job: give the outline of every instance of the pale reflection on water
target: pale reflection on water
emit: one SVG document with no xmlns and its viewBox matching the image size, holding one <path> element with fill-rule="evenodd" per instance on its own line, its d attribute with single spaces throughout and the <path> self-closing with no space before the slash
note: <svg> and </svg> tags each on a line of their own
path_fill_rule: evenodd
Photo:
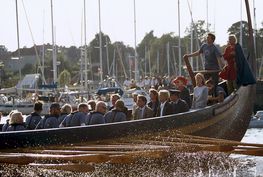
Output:
<svg viewBox="0 0 263 177">
<path fill-rule="evenodd" d="M 187 176 L 196 177 L 209 177 L 213 176 L 224 177 L 258 177 L 263 176 L 263 157 L 261 157 L 234 155 L 228 156 L 221 153 L 175 153 L 165 159 L 159 160 L 142 159 L 138 162 L 124 165 L 119 165 L 103 164 L 95 165 L 95 171 L 90 173 L 77 173 L 45 169 L 27 166 L 9 165 L 0 165 L 0 172 L 1 176 L 35 176 L 73 176 L 71 177 L 80 176 L 125 176 L 123 177 L 129 176 L 133 177 L 142 176 L 151 176 L 166 177 L 172 176 L 189 177 Z M 249 129 L 244 137 L 243 142 L 258 143 L 262 143 L 263 137 L 263 129 Z"/>
</svg>

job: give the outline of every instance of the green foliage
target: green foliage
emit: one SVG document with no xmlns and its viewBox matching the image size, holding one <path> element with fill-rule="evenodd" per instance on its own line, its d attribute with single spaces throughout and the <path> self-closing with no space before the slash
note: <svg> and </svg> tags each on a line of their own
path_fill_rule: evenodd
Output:
<svg viewBox="0 0 263 177">
<path fill-rule="evenodd" d="M 70 85 L 71 79 L 71 75 L 67 70 L 63 70 L 59 75 L 59 76 L 58 80 L 59 84 L 60 87 L 64 87 L 66 85 Z"/>
<path fill-rule="evenodd" d="M 35 68 L 31 63 L 30 65 L 29 63 L 25 65 L 21 70 L 22 75 L 31 74 L 31 73 L 35 73 Z"/>
<path fill-rule="evenodd" d="M 206 26 L 206 24 L 204 20 L 199 20 L 193 24 L 191 23 L 189 27 L 187 27 L 185 31 L 187 36 L 190 37 L 191 35 L 192 30 L 190 29 L 193 29 L 194 33 L 194 38 L 196 38 L 201 41 L 205 40 L 206 34 L 210 31 L 207 31 L 205 24 Z M 208 28 L 209 27 L 212 25 L 208 24 Z M 196 36 L 197 34 L 197 38 Z"/>
</svg>

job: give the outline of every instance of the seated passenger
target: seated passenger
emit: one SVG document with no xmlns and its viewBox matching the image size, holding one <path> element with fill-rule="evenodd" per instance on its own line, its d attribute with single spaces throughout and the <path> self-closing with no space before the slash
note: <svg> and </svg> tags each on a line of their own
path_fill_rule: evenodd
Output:
<svg viewBox="0 0 263 177">
<path fill-rule="evenodd" d="M 6 131 L 17 131 L 26 130 L 25 125 L 23 121 L 22 113 L 20 112 L 14 112 L 11 116 L 10 120 L 10 124 Z"/>
<path fill-rule="evenodd" d="M 135 111 L 135 110 L 137 107 L 137 99 L 138 93 L 137 92 L 133 92 L 132 95 L 133 100 L 132 111 L 132 115 L 131 119 L 133 119 L 134 115 L 133 115 Z"/>
<path fill-rule="evenodd" d="M 157 90 L 153 89 L 151 89 L 149 90 L 150 102 L 149 101 L 148 105 L 153 111 L 153 117 L 156 117 L 157 115 L 157 110 L 159 105 L 159 101 L 158 94 Z"/>
<path fill-rule="evenodd" d="M 18 111 L 16 110 L 12 110 L 9 114 L 7 120 L 6 118 L 6 122 L 3 126 L 2 129 L 3 132 L 6 131 L 10 124 L 10 119 L 13 113 Z"/>
<path fill-rule="evenodd" d="M 43 129 L 54 128 L 58 128 L 59 126 L 58 118 L 60 115 L 60 107 L 59 103 L 55 103 L 57 102 L 53 103 L 52 103 L 50 107 L 50 114 L 45 116 L 43 119 L 42 118 L 40 122 L 37 126 L 36 129 Z"/>
<path fill-rule="evenodd" d="M 223 102 L 226 96 L 226 93 L 222 87 L 218 85 L 216 88 L 216 90 L 215 95 L 213 91 L 214 89 L 214 84 L 213 80 L 210 79 L 206 81 L 206 85 L 208 88 L 208 100 L 207 105 L 214 105 L 212 104 Z"/>
<path fill-rule="evenodd" d="M 94 111 L 95 110 L 96 102 L 95 100 L 90 100 L 86 103 L 90 106 L 90 110 L 88 111 Z"/>
<path fill-rule="evenodd" d="M 173 114 L 175 114 L 189 111 L 189 107 L 185 100 L 182 100 L 180 97 L 180 92 L 181 94 L 180 90 L 172 89 L 168 90 L 170 91 L 170 102 L 172 106 L 173 110 Z"/>
<path fill-rule="evenodd" d="M 194 89 L 193 97 L 192 108 L 194 109 L 203 108 L 207 106 L 208 94 L 208 89 L 205 85 L 205 79 L 202 73 L 197 73 L 195 77 L 196 83 L 196 87 Z"/>
<path fill-rule="evenodd" d="M 98 101 L 96 104 L 95 110 L 94 112 L 90 112 L 87 116 L 86 121 L 86 125 L 101 124 L 105 123 L 104 114 L 106 113 L 107 109 L 106 103 L 102 101 Z"/>
<path fill-rule="evenodd" d="M 71 114 L 72 110 L 72 106 L 69 104 L 64 104 L 61 109 L 61 113 L 58 119 L 59 124 L 61 124 L 65 125 L 66 120 L 65 122 L 65 120 L 66 116 Z"/>
<path fill-rule="evenodd" d="M 126 115 L 127 114 L 123 113 L 123 109 L 125 108 L 124 103 L 122 100 L 117 100 L 115 106 L 116 107 L 112 109 L 112 110 L 108 112 L 104 115 L 105 121 L 107 123 L 117 122 L 126 121 L 127 119 Z"/>
<path fill-rule="evenodd" d="M 112 97 L 110 98 L 112 106 L 108 108 L 110 109 L 109 110 L 113 109 L 115 106 L 116 101 L 120 99 L 120 95 L 118 94 L 114 94 L 110 96 Z"/>
<path fill-rule="evenodd" d="M 146 97 L 143 95 L 138 95 L 137 98 L 137 109 L 136 107 L 135 111 L 133 115 L 134 115 L 134 120 L 140 119 L 149 118 L 153 117 L 153 112 L 151 108 L 146 105 L 147 101 Z"/>
<path fill-rule="evenodd" d="M 192 102 L 189 90 L 188 91 L 186 84 L 187 86 L 187 80 L 186 78 L 182 76 L 180 76 L 176 77 L 173 81 L 173 82 L 176 86 L 176 90 L 177 88 L 181 93 L 180 92 L 180 97 L 181 99 L 186 101 L 188 105 L 189 108 L 191 108 Z"/>
<path fill-rule="evenodd" d="M 43 109 L 43 107 L 42 109 L 43 103 L 41 101 L 37 101 L 36 103 L 35 101 L 34 108 L 34 112 L 31 113 L 26 119 L 25 126 L 26 124 L 26 129 L 31 130 L 35 129 L 38 124 L 42 118 L 40 115 Z"/>
<path fill-rule="evenodd" d="M 78 111 L 74 112 L 67 116 L 66 116 L 65 120 L 66 124 L 66 127 L 81 126 L 85 126 L 85 122 L 87 115 L 89 111 L 88 105 L 85 103 L 80 103 L 78 106 Z"/>
<path fill-rule="evenodd" d="M 116 101 L 119 100 L 120 100 L 120 95 L 118 94 L 114 94 L 112 95 L 111 96 L 111 101 L 112 105 L 113 106 L 109 107 L 109 111 L 113 109 L 114 108 L 115 108 Z M 123 111 L 123 113 L 127 114 L 125 115 L 128 116 L 128 108 L 124 106 Z"/>
<path fill-rule="evenodd" d="M 168 115 L 173 114 L 172 106 L 169 102 L 170 95 L 168 90 L 160 90 L 159 93 L 159 97 L 160 105 L 158 107 L 157 112 L 157 116 L 164 116 Z"/>
</svg>

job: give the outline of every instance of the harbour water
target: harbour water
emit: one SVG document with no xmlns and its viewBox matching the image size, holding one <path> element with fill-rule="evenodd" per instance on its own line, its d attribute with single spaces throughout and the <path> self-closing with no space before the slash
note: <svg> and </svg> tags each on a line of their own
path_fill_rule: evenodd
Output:
<svg viewBox="0 0 263 177">
<path fill-rule="evenodd" d="M 139 162 L 123 165 L 99 164 L 95 165 L 95 171 L 86 173 L 81 173 L 53 170 L 43 169 L 39 167 L 11 165 L 0 165 L 0 175 L 3 176 L 53 176 L 137 176 L 164 176 L 162 177 L 171 176 L 184 176 L 201 177 L 206 176 L 208 177 L 213 176 L 226 177 L 224 176 L 235 177 L 263 177 L 263 157 L 240 155 L 228 155 L 221 153 L 206 153 L 176 153 L 165 159 L 159 160 L 155 160 L 143 159 Z M 248 143 L 262 143 L 263 137 L 263 129 L 248 129 L 242 141 Z"/>
<path fill-rule="evenodd" d="M 252 172 L 252 176 L 263 176 L 263 156 L 259 157 L 251 156 L 243 156 L 239 155 L 241 156 L 234 155 L 236 156 L 231 156 L 238 159 L 243 160 L 248 163 L 249 162 L 253 163 L 254 164 L 252 168 L 250 168 L 251 172 Z M 253 128 L 252 129 L 248 129 L 243 139 L 242 138 L 242 142 L 251 143 L 256 143 L 263 144 L 263 129 L 259 129 Z"/>
</svg>

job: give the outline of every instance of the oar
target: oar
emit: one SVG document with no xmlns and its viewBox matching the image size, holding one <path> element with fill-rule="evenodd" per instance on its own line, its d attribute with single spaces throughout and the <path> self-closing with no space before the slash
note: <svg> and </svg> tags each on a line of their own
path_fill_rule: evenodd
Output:
<svg viewBox="0 0 263 177">
<path fill-rule="evenodd" d="M 205 142 L 212 143 L 212 142 L 224 144 L 229 145 L 235 145 L 248 146 L 259 147 L 263 147 L 263 144 L 253 143 L 246 143 L 237 141 L 221 139 L 213 138 L 204 137 L 188 135 L 184 135 L 180 134 L 182 135 L 177 135 L 177 137 L 183 138 L 187 138 L 191 140 L 203 140 L 203 142 Z"/>
<path fill-rule="evenodd" d="M 151 150 L 168 148 L 169 150 L 169 147 L 161 146 L 157 145 L 153 145 L 145 144 L 136 145 L 129 143 L 124 144 L 124 143 L 122 144 L 116 144 L 108 145 L 110 144 L 99 145 L 95 145 L 79 146 L 75 146 L 57 147 L 53 147 L 54 150 L 69 150 L 86 151 L 126 151 L 147 150 Z"/>
<path fill-rule="evenodd" d="M 192 67 L 190 63 L 188 58 L 186 57 L 184 57 L 185 64 L 189 73 L 189 75 L 191 79 L 193 86 L 194 88 L 196 86 L 195 75 L 192 69 Z"/>
<path fill-rule="evenodd" d="M 176 152 L 190 152 L 207 151 L 224 152 L 228 152 L 233 150 L 232 146 L 213 145 L 211 144 L 202 144 L 186 142 L 171 142 L 165 141 L 167 142 L 162 141 L 150 140 L 147 141 L 143 140 L 136 140 L 135 143 L 147 143 L 151 144 L 158 145 L 170 146 L 170 153 L 171 151 Z"/>
<path fill-rule="evenodd" d="M 259 156 L 263 156 L 263 149 L 261 148 L 257 148 L 259 149 L 255 148 L 253 149 L 240 150 L 236 150 L 230 153 L 245 155 Z"/>
<path fill-rule="evenodd" d="M 70 155 L 87 154 L 98 154 L 115 155 L 128 154 L 136 156 L 142 156 L 157 157 L 166 153 L 164 152 L 168 152 L 168 149 L 166 148 L 162 149 L 154 150 L 140 150 L 132 151 L 134 150 L 128 151 L 85 151 L 67 150 L 30 150 L 32 151 L 28 150 L 27 149 L 26 153 L 30 153 L 47 154 L 66 155 Z"/>
<path fill-rule="evenodd" d="M 12 153 L 8 154 L 1 154 L 0 157 L 0 163 L 4 163 L 21 164 L 27 164 L 32 163 L 35 161 L 43 160 L 46 161 L 63 161 L 82 162 L 87 162 L 100 163 L 109 161 L 109 156 L 104 154 L 91 154 L 71 155 L 59 155 L 43 154 L 39 154 L 21 153 Z"/>
<path fill-rule="evenodd" d="M 42 164 L 36 163 L 33 163 L 29 164 L 30 166 L 43 168 L 48 169 L 53 169 L 66 171 L 77 172 L 91 172 L 95 170 L 95 167 L 93 165 L 87 164 L 67 164 L 69 163 L 63 164 Z"/>
<path fill-rule="evenodd" d="M 32 151 L 28 150 L 25 152 L 29 153 L 33 153 L 46 154 L 51 154 L 66 155 L 70 155 L 87 154 L 105 154 L 109 155 L 120 154 L 124 154 L 127 152 L 117 151 L 87 151 L 71 150 L 54 150 L 50 149 L 52 150 L 30 150 Z"/>
<path fill-rule="evenodd" d="M 178 142 L 171 141 L 173 142 L 163 141 L 158 141 L 154 140 L 150 141 L 142 140 L 138 140 L 134 142 L 140 143 L 144 142 L 145 143 L 155 144 L 162 145 L 171 146 L 172 149 L 176 152 L 192 152 L 205 151 L 220 152 L 229 153 L 229 154 L 233 153 L 237 154 L 246 155 L 263 156 L 263 148 L 259 147 L 255 147 L 255 144 L 252 145 L 254 146 L 243 147 L 245 146 L 236 146 L 232 144 L 223 145 L 219 143 L 212 144 L 208 144 L 207 142 L 204 144 L 195 143 L 192 141 L 186 142 L 182 142 L 176 141 Z"/>
</svg>

